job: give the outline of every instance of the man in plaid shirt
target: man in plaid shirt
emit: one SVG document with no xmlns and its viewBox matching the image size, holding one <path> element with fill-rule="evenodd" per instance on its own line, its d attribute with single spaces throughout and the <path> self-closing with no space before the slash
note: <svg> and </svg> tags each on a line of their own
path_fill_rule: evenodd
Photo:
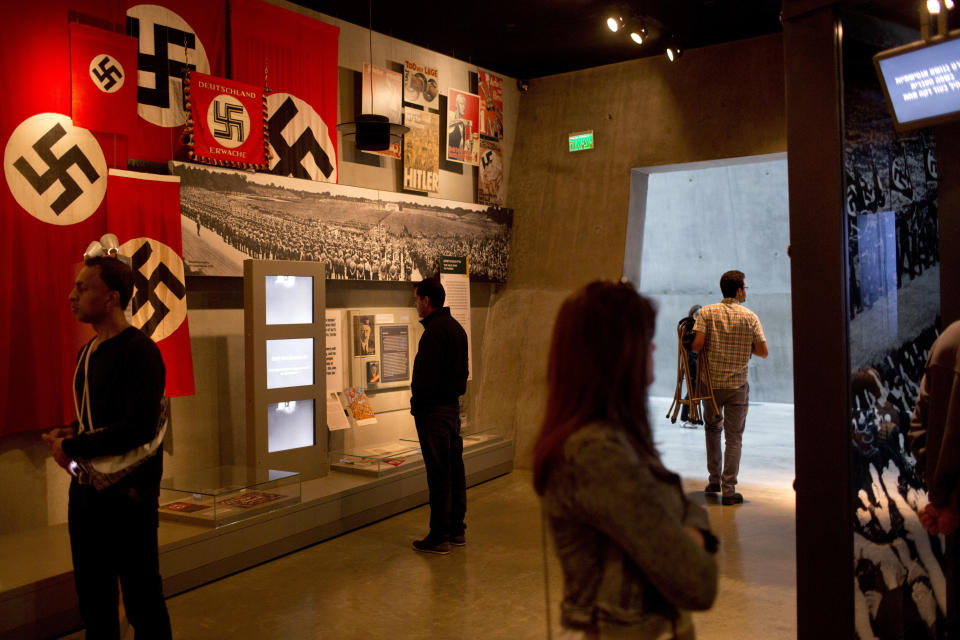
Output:
<svg viewBox="0 0 960 640">
<path fill-rule="evenodd" d="M 709 400 L 703 401 L 708 472 L 709 478 L 705 493 L 722 493 L 722 505 L 735 505 L 743 502 L 743 496 L 735 491 L 740 461 L 742 438 L 749 401 L 749 386 L 747 381 L 748 361 L 752 354 L 766 359 L 768 351 L 761 323 L 755 313 L 741 305 L 747 297 L 743 271 L 732 270 L 721 275 L 720 286 L 724 297 L 722 301 L 702 308 L 694 326 L 695 337 L 691 347 L 693 351 L 705 353 L 718 412 Z M 725 434 L 725 452 L 721 447 L 721 431 Z"/>
</svg>

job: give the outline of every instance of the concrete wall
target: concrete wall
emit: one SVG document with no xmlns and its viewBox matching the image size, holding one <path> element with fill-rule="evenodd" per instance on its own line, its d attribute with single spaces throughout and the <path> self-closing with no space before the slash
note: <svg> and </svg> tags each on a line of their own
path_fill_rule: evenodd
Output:
<svg viewBox="0 0 960 640">
<path fill-rule="evenodd" d="M 673 66 L 660 56 L 532 80 L 521 100 L 509 200 L 516 213 L 508 284 L 494 293 L 485 330 L 484 373 L 479 380 L 478 419 L 514 435 L 518 466 L 527 466 L 545 403 L 546 358 L 553 321 L 560 302 L 574 289 L 596 278 L 617 279 L 623 274 L 632 168 L 778 153 L 786 151 L 782 42 L 777 35 L 689 51 Z M 572 154 L 567 151 L 567 133 L 594 129 L 596 149 Z"/>
<path fill-rule="evenodd" d="M 776 158 L 766 157 L 689 165 L 657 171 L 634 170 L 634 182 L 647 182 L 645 199 L 631 198 L 630 224 L 643 224 L 642 242 L 627 241 L 626 255 L 641 254 L 640 267 L 632 272 L 625 266 L 625 275 L 638 285 L 639 290 L 657 301 L 659 310 L 655 344 L 655 380 L 649 392 L 654 395 L 673 397 L 677 372 L 677 345 L 676 324 L 694 304 L 707 305 L 723 298 L 718 285 L 721 273 L 735 268 L 745 272 L 748 295 L 745 305 L 759 315 L 771 354 L 767 359 L 751 358 L 748 366 L 751 401 L 792 402 L 793 381 L 789 259 L 786 254 L 789 234 L 786 154 Z"/>
<path fill-rule="evenodd" d="M 199 295 L 194 291 L 188 294 L 189 318 L 196 387 L 195 396 L 173 399 L 170 435 L 165 443 L 165 475 L 223 464 L 243 463 L 245 452 L 245 417 L 242 288 L 239 282 L 225 279 Z M 0 438 L 0 534 L 66 522 L 68 476 L 54 464 L 38 432 L 28 431 Z M 373 34 L 373 64 L 388 68 L 409 58 L 437 65 L 443 95 L 449 87 L 469 89 L 469 73 L 478 71 L 476 66 L 379 34 Z M 278 0 L 274 4 L 340 26 L 339 62 L 341 77 L 340 121 L 353 119 L 352 96 L 342 91 L 344 85 L 352 88 L 351 74 L 371 60 L 367 29 Z M 336 283 L 328 282 L 327 307 L 413 307 L 412 288 L 403 284 L 373 286 L 369 283 Z M 379 158 L 377 167 L 355 162 L 342 138 L 340 142 L 339 183 L 397 192 L 402 184 L 401 161 Z M 513 145 L 518 132 L 519 94 L 515 79 L 503 77 L 504 127 L 503 155 L 505 179 L 509 179 Z M 491 285 L 471 286 L 474 373 L 481 376 L 484 368 L 479 356 L 483 348 Z M 439 198 L 469 202 L 476 200 L 476 169 L 465 165 L 461 174 L 441 170 Z M 415 433 L 408 411 L 380 414 L 378 425 L 366 427 L 356 440 L 366 442 L 392 439 L 397 432 Z M 473 383 L 462 403 L 466 411 L 475 413 L 478 384 Z M 46 425 L 23 425 L 27 429 Z"/>
</svg>

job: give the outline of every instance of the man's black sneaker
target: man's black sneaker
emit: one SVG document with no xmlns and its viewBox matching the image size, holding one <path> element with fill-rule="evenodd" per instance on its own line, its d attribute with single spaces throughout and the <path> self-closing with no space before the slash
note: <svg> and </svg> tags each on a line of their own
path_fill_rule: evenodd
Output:
<svg viewBox="0 0 960 640">
<path fill-rule="evenodd" d="M 705 493 L 721 493 L 721 485 L 718 483 L 709 483 L 704 490 Z"/>
<path fill-rule="evenodd" d="M 416 540 L 412 543 L 413 549 L 421 552 L 442 555 L 450 554 L 450 544 L 445 540 L 438 540 L 428 536 L 425 538 L 420 540 Z"/>
<path fill-rule="evenodd" d="M 738 504 L 742 504 L 744 500 L 742 494 L 738 493 L 732 493 L 734 494 L 726 495 L 722 496 L 721 501 L 722 505 L 729 506 Z"/>
<path fill-rule="evenodd" d="M 448 542 L 452 545 L 461 547 L 466 545 L 466 540 L 464 534 L 460 534 L 458 535 L 450 535 L 448 538 Z"/>
</svg>

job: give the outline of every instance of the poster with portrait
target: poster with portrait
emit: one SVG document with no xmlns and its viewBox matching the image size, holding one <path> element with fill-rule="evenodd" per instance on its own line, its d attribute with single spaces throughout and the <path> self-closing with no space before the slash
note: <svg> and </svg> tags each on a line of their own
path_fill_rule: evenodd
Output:
<svg viewBox="0 0 960 640">
<path fill-rule="evenodd" d="M 450 88 L 448 99 L 446 142 L 446 160 L 474 165 L 479 165 L 479 119 L 480 103 L 478 95 Z"/>
<path fill-rule="evenodd" d="M 435 193 L 439 191 L 439 114 L 405 106 L 405 123 L 410 129 L 404 136 L 403 149 L 403 161 L 404 189 Z"/>
<path fill-rule="evenodd" d="M 365 383 L 370 386 L 375 386 L 381 382 L 380 362 L 376 360 L 369 360 L 365 362 Z"/>
<path fill-rule="evenodd" d="M 504 202 L 504 170 L 500 143 L 496 141 L 480 138 L 480 158 L 477 201 L 480 204 L 503 206 Z"/>
<path fill-rule="evenodd" d="M 375 321 L 375 315 L 358 315 L 353 317 L 353 329 L 354 345 L 353 354 L 355 357 L 366 356 L 371 356 L 376 354 L 376 348 L 374 335 Z"/>
<path fill-rule="evenodd" d="M 407 60 L 404 65 L 403 84 L 403 98 L 404 102 L 428 108 L 439 109 L 439 93 L 438 70 L 434 67 Z"/>
<path fill-rule="evenodd" d="M 390 123 L 402 124 L 402 103 L 403 81 L 401 74 L 384 68 L 373 65 L 371 78 L 371 67 L 370 63 L 364 63 L 362 75 L 362 113 L 383 115 L 388 117 Z M 401 148 L 400 141 L 392 142 L 389 149 L 382 151 L 365 151 L 365 152 L 397 159 L 401 159 Z"/>
<path fill-rule="evenodd" d="M 503 99 L 502 78 L 480 71 L 478 75 L 478 88 L 480 100 L 480 135 L 501 140 L 503 139 Z"/>
</svg>

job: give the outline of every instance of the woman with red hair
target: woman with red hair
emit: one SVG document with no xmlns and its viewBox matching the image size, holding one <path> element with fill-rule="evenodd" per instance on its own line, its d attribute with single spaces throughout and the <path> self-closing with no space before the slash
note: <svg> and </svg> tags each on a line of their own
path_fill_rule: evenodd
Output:
<svg viewBox="0 0 960 640">
<path fill-rule="evenodd" d="M 560 616 L 566 638 L 694 638 L 689 611 L 709 609 L 717 590 L 716 538 L 710 531 L 706 511 L 686 498 L 679 476 L 665 469 L 655 448 L 647 416 L 647 387 L 653 379 L 652 349 L 655 313 L 651 302 L 625 283 L 593 282 L 572 295 L 561 306 L 554 330 L 549 358 L 547 411 L 534 450 L 534 484 L 541 499 L 564 574 L 564 595 Z"/>
</svg>

